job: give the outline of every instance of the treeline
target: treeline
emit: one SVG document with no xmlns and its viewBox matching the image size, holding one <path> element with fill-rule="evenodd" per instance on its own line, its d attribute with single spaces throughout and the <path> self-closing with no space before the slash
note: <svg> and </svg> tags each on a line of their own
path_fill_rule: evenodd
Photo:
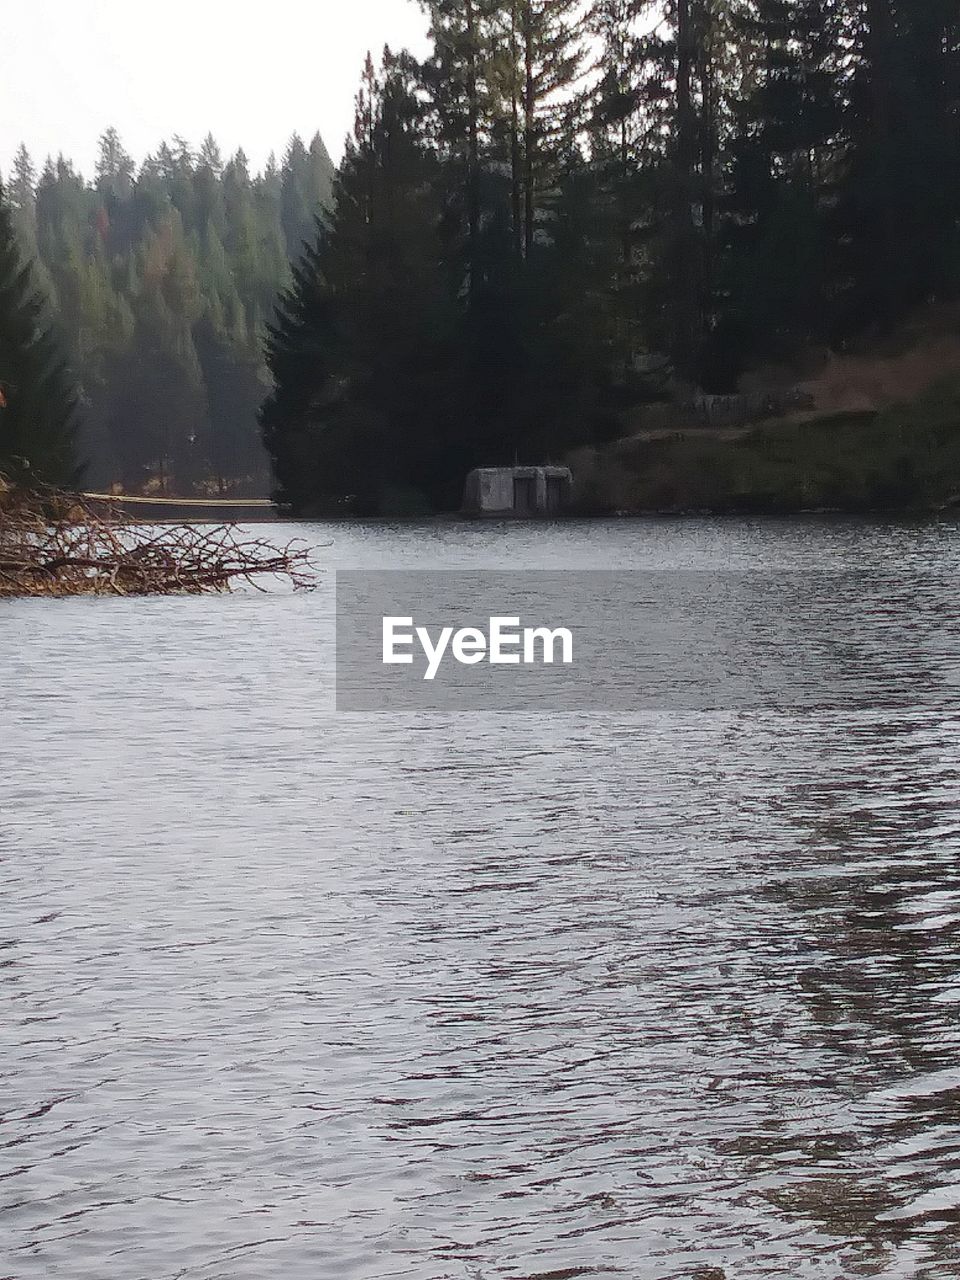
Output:
<svg viewBox="0 0 960 1280">
<path fill-rule="evenodd" d="M 755 360 L 786 358 L 808 343 L 841 345 L 870 327 L 890 326 L 916 303 L 960 292 L 960 8 L 951 0 L 592 0 L 429 0 L 435 50 L 425 63 L 386 51 L 380 69 L 368 63 L 358 99 L 356 131 L 337 182 L 332 220 L 298 265 L 267 346 L 275 387 L 261 415 L 282 502 L 293 509 L 379 511 L 454 506 L 467 468 L 482 463 L 539 462 L 618 433 L 623 409 L 663 392 L 663 382 L 727 393 Z"/>
<path fill-rule="evenodd" d="M 262 173 L 252 174 L 242 150 L 225 160 L 210 135 L 196 153 L 181 137 L 163 144 L 137 168 L 113 128 L 102 136 L 94 180 L 86 183 L 68 160 L 47 161 L 39 175 L 26 149 L 21 146 L 6 186 L 6 198 L 23 257 L 33 260 L 33 281 L 46 298 L 48 314 L 62 338 L 79 391 L 77 457 L 86 464 L 86 482 L 97 487 L 117 483 L 132 492 L 154 485 L 180 494 L 197 488 L 266 493 L 270 478 L 255 415 L 267 389 L 261 339 L 279 292 L 290 279 L 289 262 L 316 233 L 316 217 L 331 201 L 333 167 L 319 134 L 308 147 L 295 134 L 280 164 L 271 159 Z"/>
</svg>

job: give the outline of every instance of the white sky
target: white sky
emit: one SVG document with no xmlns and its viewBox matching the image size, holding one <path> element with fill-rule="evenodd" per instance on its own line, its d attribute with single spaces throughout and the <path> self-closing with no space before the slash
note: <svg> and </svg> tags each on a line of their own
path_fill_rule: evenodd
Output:
<svg viewBox="0 0 960 1280">
<path fill-rule="evenodd" d="M 280 156 L 293 130 L 308 140 L 319 129 L 335 161 L 341 157 L 344 137 L 353 124 L 353 102 L 367 48 L 378 58 L 384 44 L 425 52 L 426 20 L 414 0 L 262 0 L 246 5 L 241 0 L 21 0 L 3 5 L 2 37 L 3 69 L 0 79 L 0 171 L 6 176 L 20 140 L 25 141 L 39 170 L 47 154 L 64 153 L 90 178 L 101 132 L 113 123 L 137 163 L 163 139 L 179 133 L 196 146 L 210 129 L 226 156 L 241 145 L 257 170 L 272 149 Z"/>
</svg>

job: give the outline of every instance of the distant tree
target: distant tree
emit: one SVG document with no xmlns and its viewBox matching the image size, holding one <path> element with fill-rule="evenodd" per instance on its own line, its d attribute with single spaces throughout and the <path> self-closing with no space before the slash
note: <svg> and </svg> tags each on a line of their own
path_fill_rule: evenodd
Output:
<svg viewBox="0 0 960 1280">
<path fill-rule="evenodd" d="M 333 184 L 335 169 L 324 141 L 318 131 L 312 138 L 309 149 L 310 194 L 316 214 L 321 211 L 329 213 L 332 206 Z"/>
<path fill-rule="evenodd" d="M 36 197 L 37 173 L 31 157 L 25 145 L 21 143 L 14 157 L 12 174 L 7 190 L 8 200 L 13 214 L 14 224 L 18 232 L 23 238 L 24 245 L 32 255 L 37 252 Z"/>
<path fill-rule="evenodd" d="M 10 208 L 22 250 L 36 255 L 34 281 L 62 327 L 72 365 L 77 369 L 83 403 L 82 449 L 90 458 L 90 482 L 103 487 L 117 481 L 133 489 L 163 483 L 169 488 L 212 484 L 263 492 L 269 483 L 256 418 L 266 379 L 259 341 L 280 290 L 290 282 L 290 269 L 282 219 L 282 176 L 275 164 L 253 176 L 242 150 L 224 163 L 217 142 L 209 133 L 196 153 L 183 137 L 164 143 L 135 170 L 115 129 L 104 133 L 94 183 L 85 183 L 66 160 L 47 161 L 37 182 L 25 151 L 19 159 L 16 207 Z M 314 212 L 330 202 L 331 162 L 319 136 L 305 149 L 300 178 L 312 237 Z"/>
<path fill-rule="evenodd" d="M 308 151 L 299 135 L 294 132 L 288 145 L 280 174 L 281 190 L 281 217 L 288 255 L 292 259 L 299 256 L 305 244 L 312 240 L 315 232 L 316 220 L 331 203 L 333 167 L 319 134 L 313 140 Z"/>
<path fill-rule="evenodd" d="M 221 175 L 223 168 L 223 162 L 220 149 L 212 133 L 208 132 L 202 143 L 198 159 L 198 167 L 206 169 L 218 180 Z"/>
<path fill-rule="evenodd" d="M 0 471 L 17 480 L 67 486 L 77 480 L 78 468 L 75 446 L 77 426 L 77 394 L 57 341 L 44 317 L 45 301 L 37 291 L 29 265 L 24 265 L 4 193 L 0 190 L 0 402 Z"/>
<path fill-rule="evenodd" d="M 97 188 L 103 195 L 112 197 L 116 201 L 126 200 L 131 195 L 135 166 L 134 162 L 125 150 L 116 129 L 110 126 L 99 139 L 99 153 L 95 171 Z"/>
<path fill-rule="evenodd" d="M 222 178 L 223 163 L 219 148 L 213 136 L 208 133 L 202 145 L 193 174 L 194 206 L 196 214 L 196 229 L 201 256 L 212 237 L 222 238 L 226 233 L 227 225 Z"/>
</svg>

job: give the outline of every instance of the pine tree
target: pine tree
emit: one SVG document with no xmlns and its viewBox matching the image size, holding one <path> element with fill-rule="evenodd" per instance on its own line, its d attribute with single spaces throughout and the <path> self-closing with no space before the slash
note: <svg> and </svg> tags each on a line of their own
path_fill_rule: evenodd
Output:
<svg viewBox="0 0 960 1280">
<path fill-rule="evenodd" d="M 18 481 L 70 486 L 78 477 L 75 441 L 77 426 L 77 395 L 55 337 L 44 321 L 44 302 L 34 286 L 31 268 L 23 263 L 4 194 L 0 190 L 0 393 L 0 471 Z"/>
<path fill-rule="evenodd" d="M 128 199 L 131 193 L 135 166 L 132 159 L 125 150 L 116 129 L 110 126 L 102 135 L 99 142 L 99 154 L 96 166 L 96 184 L 98 189 L 105 197 L 109 197 L 118 202 Z"/>
<path fill-rule="evenodd" d="M 483 143 L 491 134 L 496 90 L 494 79 L 496 0 L 421 0 L 430 20 L 435 54 L 422 70 L 437 120 L 437 138 L 448 181 L 446 200 L 449 209 L 456 210 L 456 236 L 462 241 L 464 270 L 471 299 L 476 299 L 484 278 L 482 235 L 484 172 Z"/>
<path fill-rule="evenodd" d="M 726 204 L 726 224 L 730 250 L 723 284 L 729 298 L 720 345 L 781 356 L 799 342 L 829 339 L 836 315 L 830 300 L 831 279 L 837 277 L 836 229 L 833 223 L 834 193 L 844 161 L 842 69 L 842 16 L 829 0 L 756 0 L 754 10 L 741 23 L 741 38 L 758 42 L 749 91 L 736 106 L 736 127 L 729 145 L 731 183 Z"/>
<path fill-rule="evenodd" d="M 212 133 L 208 132 L 201 145 L 198 161 L 198 167 L 208 170 L 217 180 L 221 176 L 223 168 L 223 162 L 220 149 Z"/>
<path fill-rule="evenodd" d="M 643 345 L 643 319 L 638 284 L 636 223 L 644 200 L 643 177 L 646 160 L 644 116 L 642 110 L 642 56 L 638 25 L 646 6 L 645 0 L 596 0 L 591 15 L 591 27 L 599 48 L 589 130 L 591 164 L 595 182 L 594 213 L 599 240 L 603 243 L 609 274 L 604 283 L 609 295 L 610 320 L 613 330 L 615 376 L 623 383 L 628 377 L 633 355 Z"/>
<path fill-rule="evenodd" d="M 294 269 L 294 285 L 283 298 L 276 322 L 268 328 L 267 363 L 276 385 L 261 414 L 266 446 L 274 460 L 281 502 L 301 510 L 347 497 L 355 510 L 385 510 L 405 492 L 449 478 L 441 456 L 453 440 L 447 432 L 449 399 L 444 395 L 445 339 L 450 321 L 438 236 L 438 211 L 433 192 L 434 158 L 421 133 L 423 107 L 416 95 L 417 73 L 411 58 L 386 54 L 380 76 L 369 61 L 358 100 L 355 136 L 342 167 L 332 221 Z"/>
<path fill-rule="evenodd" d="M 853 251 L 846 266 L 855 280 L 853 309 L 847 321 L 853 329 L 877 318 L 889 326 L 911 305 L 942 294 L 948 280 L 955 285 L 960 273 L 960 241 L 955 214 L 960 196 L 960 147 L 957 140 L 960 115 L 960 13 L 952 0 L 867 0 L 863 6 L 845 3 L 845 45 L 853 51 L 847 62 L 849 111 L 846 133 L 850 163 L 840 200 L 842 222 L 838 233 Z"/>
<path fill-rule="evenodd" d="M 272 462 L 276 485 L 274 498 L 282 508 L 302 513 L 315 509 L 323 493 L 354 491 L 348 467 L 344 485 L 336 472 L 339 441 L 333 439 L 337 405 L 335 369 L 338 355 L 337 305 L 323 278 L 322 245 L 306 246 L 299 262 L 293 267 L 293 282 L 279 300 L 275 321 L 267 326 L 266 362 L 275 387 L 259 411 L 264 444 Z"/>
<path fill-rule="evenodd" d="M 576 88 L 586 65 L 586 14 L 581 0 L 512 0 L 501 8 L 501 20 L 511 58 L 511 113 L 514 135 L 512 150 L 516 170 L 513 183 L 522 207 L 522 245 L 524 258 L 529 259 L 533 251 L 539 211 L 549 195 L 558 164 L 571 147 L 578 124 Z"/>
<path fill-rule="evenodd" d="M 8 201 L 11 208 L 15 227 L 28 253 L 37 254 L 36 195 L 37 176 L 35 167 L 26 146 L 21 142 L 14 158 L 12 175 L 7 191 Z"/>
<path fill-rule="evenodd" d="M 224 165 L 215 140 L 208 134 L 196 155 L 182 137 L 161 145 L 135 172 L 115 129 L 104 134 L 95 182 L 87 185 L 64 159 L 46 162 L 35 192 L 36 237 L 21 221 L 33 180 L 25 151 L 14 223 L 23 251 L 37 247 L 34 281 L 61 323 L 71 361 L 83 382 L 82 452 L 91 457 L 90 482 L 100 488 L 117 481 L 134 488 L 156 483 L 161 471 L 168 486 L 216 483 L 265 489 L 265 457 L 259 449 L 256 414 L 263 393 L 262 320 L 290 278 L 281 214 L 281 177 L 275 167 L 254 178 L 241 151 Z M 331 162 L 318 136 L 308 151 L 303 177 L 312 206 L 330 202 Z"/>
<path fill-rule="evenodd" d="M 294 133 L 291 138 L 285 155 L 281 173 L 281 217 L 288 255 L 292 259 L 299 256 L 305 244 L 314 238 L 316 220 L 330 203 L 332 190 L 332 165 L 321 139 L 316 135 L 308 151 L 299 135 Z"/>
<path fill-rule="evenodd" d="M 332 207 L 333 195 L 333 184 L 335 168 L 322 137 L 318 131 L 312 138 L 308 151 L 309 157 L 309 193 L 315 216 L 329 214 Z"/>
</svg>

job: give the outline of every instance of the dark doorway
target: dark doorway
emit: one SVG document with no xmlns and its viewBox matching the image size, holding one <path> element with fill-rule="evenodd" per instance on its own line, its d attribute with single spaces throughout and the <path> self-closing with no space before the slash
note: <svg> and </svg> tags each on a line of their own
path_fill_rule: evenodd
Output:
<svg viewBox="0 0 960 1280">
<path fill-rule="evenodd" d="M 527 514 L 536 511 L 536 482 L 534 477 L 515 477 L 513 483 L 513 501 L 514 511 L 521 514 Z"/>
<path fill-rule="evenodd" d="M 564 505 L 565 483 L 564 478 L 559 476 L 547 476 L 546 481 L 546 511 L 554 513 L 559 512 Z"/>
</svg>

